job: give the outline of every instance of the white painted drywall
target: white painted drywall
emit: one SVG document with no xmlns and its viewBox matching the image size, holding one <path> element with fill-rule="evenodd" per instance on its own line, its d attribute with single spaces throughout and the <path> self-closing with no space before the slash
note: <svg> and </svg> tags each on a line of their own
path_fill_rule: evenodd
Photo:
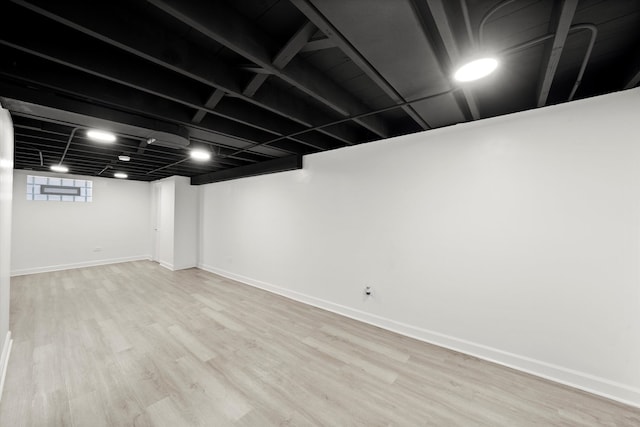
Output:
<svg viewBox="0 0 640 427">
<path fill-rule="evenodd" d="M 12 120 L 9 112 L 0 106 L 0 355 L 0 384 L 3 377 L 3 371 L 8 353 L 9 340 L 7 339 L 9 330 L 10 298 L 10 275 L 12 218 L 13 164 L 13 155 L 14 145 Z M 2 390 L 0 386 L 0 394 Z"/>
<path fill-rule="evenodd" d="M 157 222 L 156 232 L 158 261 L 161 265 L 173 270 L 195 267 L 197 263 L 198 237 L 198 189 L 190 185 L 190 178 L 175 176 L 152 182 L 154 190 L 154 208 L 156 212 Z"/>
<path fill-rule="evenodd" d="M 640 406 L 640 120 L 640 88 L 600 97 L 485 120 L 304 157 L 303 170 L 206 185 L 202 190 L 201 267 L 304 301 L 417 337 Z M 365 284 L 373 287 L 373 297 L 363 297 Z"/>
<path fill-rule="evenodd" d="M 16 275 L 140 259 L 148 259 L 151 255 L 151 233 L 149 225 L 150 211 L 150 183 L 142 182 L 63 174 L 67 176 L 93 180 L 93 201 L 86 203 L 41 201 L 26 201 L 26 175 L 61 176 L 53 173 L 16 170 L 14 174 L 14 187 L 12 253 L 12 274 Z"/>
<path fill-rule="evenodd" d="M 174 177 L 175 181 L 175 222 L 174 226 L 175 230 L 174 241 L 174 269 L 182 269 L 196 267 L 197 263 L 198 235 L 198 187 L 190 185 L 190 178 L 184 177 Z"/>
<path fill-rule="evenodd" d="M 156 233 L 157 245 L 157 261 L 162 265 L 170 269 L 174 269 L 174 240 L 175 202 L 175 181 L 170 178 L 152 182 L 152 184 L 157 195 L 154 208 L 157 212 L 157 229 Z"/>
</svg>

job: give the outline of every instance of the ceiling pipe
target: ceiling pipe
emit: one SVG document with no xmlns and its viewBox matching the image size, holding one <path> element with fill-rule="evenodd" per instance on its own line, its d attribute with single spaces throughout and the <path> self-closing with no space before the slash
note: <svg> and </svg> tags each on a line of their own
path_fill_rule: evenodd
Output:
<svg viewBox="0 0 640 427">
<path fill-rule="evenodd" d="M 402 102 L 386 107 L 365 113 L 349 116 L 342 119 L 319 125 L 291 134 L 276 138 L 272 140 L 254 144 L 224 156 L 225 157 L 235 156 L 236 155 L 250 150 L 263 145 L 267 145 L 277 141 L 301 134 L 321 129 L 357 119 L 404 107 L 416 103 L 432 99 L 438 97 L 451 94 L 463 89 L 460 87 L 456 87 L 442 92 L 422 97 L 409 101 Z"/>
<path fill-rule="evenodd" d="M 107 170 L 111 168 L 112 168 L 112 166 L 108 164 L 109 165 L 107 165 L 96 175 L 99 176 Z"/>
<path fill-rule="evenodd" d="M 437 97 L 453 93 L 462 89 L 458 87 L 447 91 L 431 95 L 400 103 L 366 113 L 348 117 L 321 125 L 312 127 L 292 134 L 283 136 L 269 141 L 253 144 L 248 147 L 241 149 L 223 157 L 233 156 L 250 150 L 259 146 L 266 145 L 287 138 L 308 132 L 328 127 L 359 118 L 377 114 Z M 569 32 L 588 30 L 592 32 L 590 42 L 581 65 L 579 73 L 568 100 L 572 100 L 578 88 L 590 57 L 597 34 L 597 27 L 593 24 L 580 24 L 570 27 Z M 549 39 L 554 37 L 554 34 L 548 34 L 537 38 L 498 52 L 499 56 L 506 56 L 536 45 Z M 500 8 L 516 0 L 507 0 L 494 8 L 488 13 L 492 14 Z M 486 22 L 487 14 L 482 22 Z"/>
<path fill-rule="evenodd" d="M 68 150 L 74 136 L 77 130 L 82 129 L 79 127 L 75 127 L 71 132 L 71 133 L 68 139 L 65 149 L 61 158 L 58 164 L 58 165 L 62 165 L 62 161 L 63 162 Z"/>
<path fill-rule="evenodd" d="M 22 144 L 25 148 L 37 151 L 39 155 L 40 163 L 40 167 L 44 166 L 43 157 L 42 151 L 36 147 L 29 144 Z"/>
<path fill-rule="evenodd" d="M 592 24 L 582 24 L 571 27 L 570 31 L 574 29 L 579 30 L 587 30 L 591 31 L 591 35 L 590 39 L 589 44 L 586 51 L 575 83 L 569 96 L 568 101 L 572 100 L 580 84 L 585 71 L 586 67 L 591 55 L 595 42 L 598 33 L 597 26 Z"/>
<path fill-rule="evenodd" d="M 592 52 L 598 32 L 597 26 L 593 24 L 578 24 L 570 27 L 568 32 L 587 30 L 591 32 L 591 36 L 576 79 L 567 101 L 572 101 L 580 85 Z M 504 0 L 489 10 L 483 17 L 480 22 L 478 30 L 478 39 L 481 47 L 484 43 L 484 28 L 489 19 L 497 12 L 501 9 L 515 1 L 516 0 Z M 499 55 L 506 56 L 533 46 L 553 38 L 556 34 L 548 34 L 501 51 Z M 466 7 L 466 0 L 460 0 L 464 11 Z"/>
<path fill-rule="evenodd" d="M 570 27 L 569 32 L 573 32 L 587 30 L 591 32 L 590 40 L 584 56 L 575 82 L 568 98 L 568 101 L 573 100 L 576 92 L 581 83 L 581 82 L 592 52 L 598 32 L 597 26 L 593 24 L 578 24 Z M 518 52 L 541 43 L 554 37 L 554 34 L 548 34 L 503 50 L 497 53 L 500 56 L 507 56 Z"/>
<path fill-rule="evenodd" d="M 498 11 L 504 7 L 514 2 L 516 0 L 505 0 L 495 6 L 486 13 L 481 20 L 479 25 L 478 32 L 478 39 L 481 47 L 484 43 L 484 27 L 486 23 L 490 18 L 492 16 Z"/>
<path fill-rule="evenodd" d="M 188 160 L 189 160 L 190 157 L 187 157 L 183 159 L 173 163 L 154 169 L 145 173 L 148 175 L 161 170 L 180 164 Z"/>
</svg>

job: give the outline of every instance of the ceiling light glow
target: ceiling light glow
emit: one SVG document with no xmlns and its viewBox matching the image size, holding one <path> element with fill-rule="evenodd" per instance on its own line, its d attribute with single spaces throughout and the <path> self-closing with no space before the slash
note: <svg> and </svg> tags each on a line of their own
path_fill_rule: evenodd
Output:
<svg viewBox="0 0 640 427">
<path fill-rule="evenodd" d="M 190 154 L 193 159 L 200 160 L 209 160 L 211 157 L 211 152 L 200 149 L 195 149 L 190 152 Z"/>
<path fill-rule="evenodd" d="M 124 161 L 126 162 L 130 161 L 130 157 L 125 155 L 119 155 L 118 158 L 120 161 Z"/>
<path fill-rule="evenodd" d="M 119 172 L 114 173 L 114 175 L 115 178 L 125 179 L 129 176 L 125 173 Z"/>
<path fill-rule="evenodd" d="M 56 172 L 64 173 L 68 172 L 69 169 L 65 166 L 61 165 L 53 165 L 49 168 L 53 171 Z"/>
<path fill-rule="evenodd" d="M 87 131 L 87 136 L 92 139 L 101 142 L 113 142 L 116 140 L 116 136 L 112 133 L 104 131 L 92 129 Z"/>
<path fill-rule="evenodd" d="M 498 66 L 498 61 L 494 58 L 487 57 L 479 59 L 466 63 L 457 70 L 454 75 L 454 79 L 460 82 L 467 82 L 480 79 L 492 73 Z"/>
</svg>

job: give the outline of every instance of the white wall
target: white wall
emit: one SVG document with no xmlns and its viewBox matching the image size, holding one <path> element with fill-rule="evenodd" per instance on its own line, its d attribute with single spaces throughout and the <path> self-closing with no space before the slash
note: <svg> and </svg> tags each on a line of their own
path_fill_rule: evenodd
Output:
<svg viewBox="0 0 640 427">
<path fill-rule="evenodd" d="M 180 269 L 196 267 L 198 254 L 198 187 L 190 185 L 190 178 L 184 177 L 176 177 L 175 185 L 176 189 L 175 198 L 175 218 L 174 269 Z"/>
<path fill-rule="evenodd" d="M 190 179 L 186 177 L 174 176 L 153 182 L 154 194 L 154 207 L 157 218 L 156 237 L 158 245 L 156 250 L 158 262 L 167 268 L 174 270 L 195 267 L 197 263 L 198 239 L 198 189 L 190 185 Z"/>
<path fill-rule="evenodd" d="M 14 187 L 12 255 L 12 274 L 16 275 L 139 259 L 147 259 L 151 257 L 150 202 L 150 183 L 83 176 L 76 179 L 93 179 L 93 201 L 88 203 L 37 201 L 26 201 L 26 178 L 28 174 L 34 175 L 61 176 L 58 174 L 17 170 L 14 173 Z"/>
<path fill-rule="evenodd" d="M 5 371 L 7 365 L 11 343 L 10 338 L 9 325 L 10 303 L 10 271 L 11 249 L 12 196 L 13 164 L 13 152 L 14 146 L 12 121 L 9 112 L 0 106 L 0 397 L 1 397 Z"/>
<path fill-rule="evenodd" d="M 428 341 L 459 350 L 640 406 L 640 120 L 639 89 L 313 155 L 305 157 L 303 170 L 206 185 L 202 191 L 202 267 L 304 301 Z M 365 284 L 373 287 L 373 297 L 362 296 Z"/>
<path fill-rule="evenodd" d="M 154 190 L 157 196 L 155 209 L 157 210 L 157 228 L 156 232 L 157 246 L 157 261 L 162 265 L 173 270 L 174 248 L 175 190 L 175 181 L 171 179 L 164 179 L 153 182 Z"/>
</svg>

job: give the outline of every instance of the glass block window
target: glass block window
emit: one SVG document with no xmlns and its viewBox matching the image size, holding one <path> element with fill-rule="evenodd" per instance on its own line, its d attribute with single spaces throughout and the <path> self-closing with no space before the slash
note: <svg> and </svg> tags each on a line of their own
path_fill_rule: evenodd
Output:
<svg viewBox="0 0 640 427">
<path fill-rule="evenodd" d="M 80 202 L 92 202 L 93 194 L 93 184 L 92 180 L 67 179 L 68 178 L 38 176 L 28 175 L 27 177 L 26 196 L 27 200 L 36 201 L 57 201 Z"/>
</svg>

